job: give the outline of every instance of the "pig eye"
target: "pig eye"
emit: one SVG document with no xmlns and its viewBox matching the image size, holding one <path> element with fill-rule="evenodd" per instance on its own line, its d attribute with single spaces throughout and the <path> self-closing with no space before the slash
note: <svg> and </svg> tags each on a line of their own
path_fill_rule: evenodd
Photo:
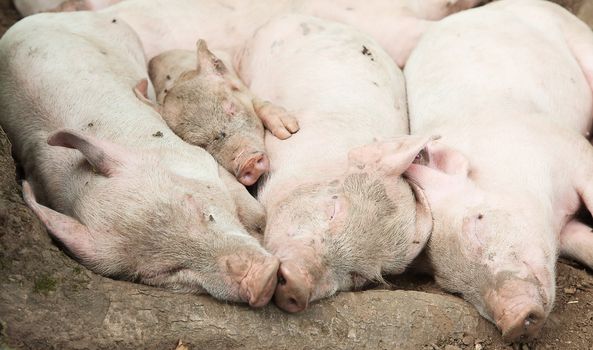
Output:
<svg viewBox="0 0 593 350">
<path fill-rule="evenodd" d="M 414 164 L 418 164 L 425 165 L 428 163 L 428 155 L 425 149 L 423 149 L 417 154 L 413 162 Z"/>
<path fill-rule="evenodd" d="M 215 141 L 216 139 L 217 141 L 223 139 L 227 136 L 225 132 L 223 131 L 222 131 L 215 137 Z"/>
</svg>

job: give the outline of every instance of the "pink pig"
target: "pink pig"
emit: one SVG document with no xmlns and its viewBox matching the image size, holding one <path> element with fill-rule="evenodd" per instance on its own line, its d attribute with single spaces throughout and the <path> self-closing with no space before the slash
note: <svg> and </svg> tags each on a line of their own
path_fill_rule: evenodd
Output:
<svg viewBox="0 0 593 350">
<path fill-rule="evenodd" d="M 435 272 L 437 282 L 446 289 L 460 294 L 475 306 L 482 315 L 496 324 L 507 341 L 524 341 L 537 337 L 553 307 L 555 295 L 555 263 L 559 253 L 574 258 L 593 268 L 593 235 L 589 227 L 574 221 L 573 216 L 582 201 L 593 211 L 593 150 L 585 137 L 592 125 L 593 35 L 587 26 L 561 7 L 546 1 L 523 0 L 497 2 L 452 16 L 433 26 L 423 37 L 409 59 L 405 69 L 412 134 L 424 135 L 439 134 L 442 138 L 427 145 L 420 160 L 406 173 L 423 188 L 429 200 L 434 217 L 434 229 L 427 247 L 427 254 Z"/>
</svg>

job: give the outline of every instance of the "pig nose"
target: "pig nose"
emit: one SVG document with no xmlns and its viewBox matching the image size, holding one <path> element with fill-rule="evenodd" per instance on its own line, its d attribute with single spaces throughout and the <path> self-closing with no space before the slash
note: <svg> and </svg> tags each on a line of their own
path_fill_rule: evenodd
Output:
<svg viewBox="0 0 593 350">
<path fill-rule="evenodd" d="M 279 265 L 279 260 L 275 257 L 267 257 L 263 263 L 253 266 L 246 277 L 241 283 L 242 287 L 246 290 L 245 297 L 251 307 L 258 308 L 266 305 L 272 297 L 276 288 L 277 280 L 277 273 Z"/>
<path fill-rule="evenodd" d="M 295 313 L 303 310 L 307 308 L 311 292 L 311 288 L 305 275 L 301 272 L 299 268 L 293 264 L 289 263 L 282 263 L 278 272 L 278 284 L 274 296 L 274 300 L 278 307 L 288 312 Z"/>
<path fill-rule="evenodd" d="M 517 315 L 514 319 L 504 318 L 497 323 L 502 332 L 503 338 L 506 342 L 527 342 L 533 340 L 539 333 L 545 322 L 546 316 L 544 309 L 541 305 L 534 304 L 532 305 L 527 305 L 515 314 Z"/>
<path fill-rule="evenodd" d="M 247 159 L 244 163 L 240 168 L 241 169 L 237 177 L 238 177 L 239 182 L 247 186 L 253 185 L 259 178 L 264 173 L 268 172 L 269 168 L 269 162 L 268 158 L 265 153 L 258 152 Z"/>
</svg>

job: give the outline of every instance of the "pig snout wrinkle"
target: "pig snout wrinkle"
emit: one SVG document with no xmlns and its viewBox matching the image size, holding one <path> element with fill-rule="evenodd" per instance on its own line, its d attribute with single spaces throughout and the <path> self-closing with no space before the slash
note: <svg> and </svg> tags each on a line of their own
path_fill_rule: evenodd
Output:
<svg viewBox="0 0 593 350">
<path fill-rule="evenodd" d="M 261 264 L 256 265 L 251 268 L 247 276 L 242 279 L 241 284 L 242 288 L 245 288 L 246 294 L 246 299 L 251 307 L 256 308 L 263 307 L 269 302 L 273 295 L 276 288 L 277 280 L 277 273 L 279 265 L 278 259 L 274 257 L 267 259 Z"/>
<path fill-rule="evenodd" d="M 518 312 L 512 312 L 518 315 L 515 319 L 510 320 L 504 317 L 500 320 L 497 323 L 502 332 L 503 339 L 508 342 L 525 342 L 530 341 L 536 338 L 545 322 L 546 316 L 543 307 L 540 305 L 532 304 L 534 305 L 526 305 Z"/>
<path fill-rule="evenodd" d="M 305 274 L 302 273 L 298 266 L 290 263 L 282 263 L 278 272 L 278 279 L 279 281 L 274 296 L 274 301 L 278 307 L 288 312 L 293 313 L 299 312 L 304 310 L 307 308 L 311 292 L 311 288 Z"/>
</svg>

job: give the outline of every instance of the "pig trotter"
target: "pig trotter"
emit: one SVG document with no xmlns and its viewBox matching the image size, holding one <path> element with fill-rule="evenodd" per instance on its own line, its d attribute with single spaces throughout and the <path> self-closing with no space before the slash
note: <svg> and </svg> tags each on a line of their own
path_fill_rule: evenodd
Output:
<svg viewBox="0 0 593 350">
<path fill-rule="evenodd" d="M 270 102 L 262 100 L 258 98 L 254 98 L 252 102 L 256 113 L 261 120 L 265 127 L 267 129 L 276 137 L 283 140 L 288 138 L 299 130 L 298 122 L 294 116 L 290 114 L 283 108 L 275 105 Z"/>
<path fill-rule="evenodd" d="M 575 260 L 585 265 L 590 268 L 593 268 L 593 233 L 590 227 L 576 220 L 571 220 L 562 230 L 560 236 L 560 253 L 561 255 Z"/>
</svg>

